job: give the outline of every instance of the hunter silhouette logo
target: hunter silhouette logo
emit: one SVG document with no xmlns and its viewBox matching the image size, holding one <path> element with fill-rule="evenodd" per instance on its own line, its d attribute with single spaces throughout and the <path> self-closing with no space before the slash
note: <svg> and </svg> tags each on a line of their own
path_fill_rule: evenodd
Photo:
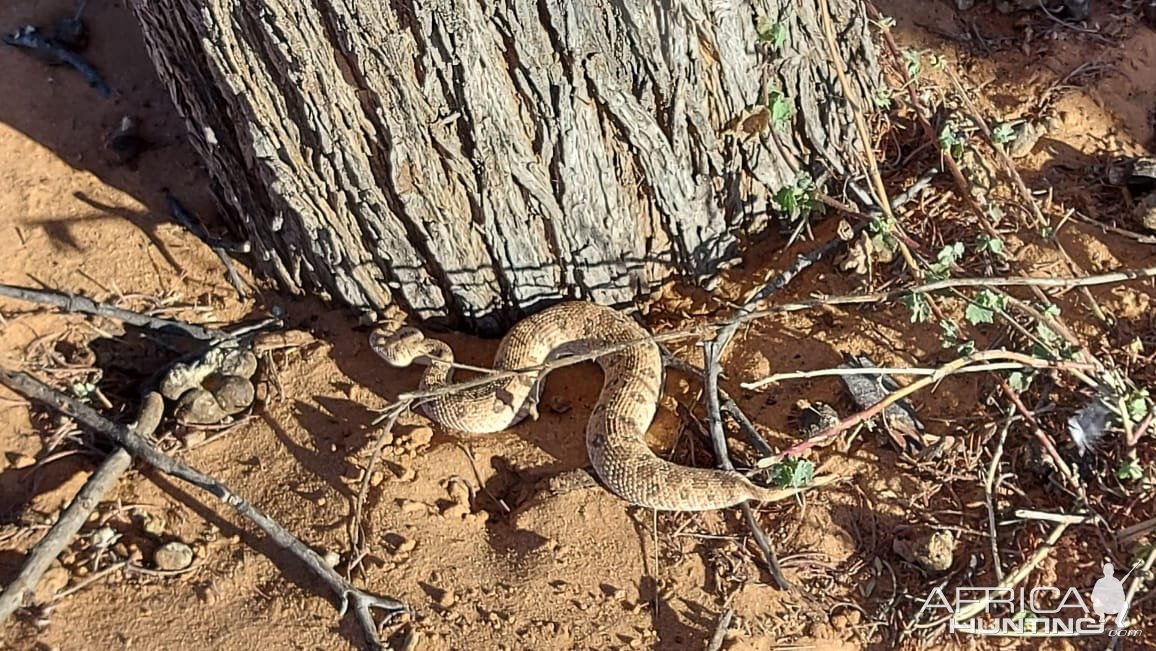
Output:
<svg viewBox="0 0 1156 651">
<path fill-rule="evenodd" d="M 1102 621 L 1109 615 L 1116 615 L 1116 624 L 1118 628 L 1123 627 L 1126 621 L 1127 609 L 1126 598 L 1122 582 L 1131 574 L 1131 570 L 1121 579 L 1115 579 L 1114 574 L 1114 567 L 1112 563 L 1106 563 L 1103 569 L 1103 577 L 1096 582 L 1091 596 L 1093 611 L 1100 616 Z"/>
<path fill-rule="evenodd" d="M 1089 601 L 1074 587 L 1065 589 L 1049 586 L 1030 588 L 988 587 L 956 587 L 953 600 L 949 600 L 941 587 L 936 587 L 926 599 L 916 616 L 917 621 L 928 615 L 932 619 L 948 618 L 950 631 L 977 635 L 1019 637 L 1058 637 L 1104 635 L 1115 637 L 1136 637 L 1142 634 L 1140 630 L 1122 628 L 1127 624 L 1128 600 L 1123 584 L 1132 571 L 1116 579 L 1114 564 L 1106 563 L 1102 569 L 1103 576 L 1096 581 Z M 1108 617 L 1115 615 L 1115 626 L 1108 625 Z"/>
</svg>

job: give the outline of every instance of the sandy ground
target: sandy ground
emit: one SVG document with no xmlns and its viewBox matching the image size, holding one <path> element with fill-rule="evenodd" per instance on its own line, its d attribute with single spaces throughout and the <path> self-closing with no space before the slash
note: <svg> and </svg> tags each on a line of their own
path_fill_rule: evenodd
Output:
<svg viewBox="0 0 1156 651">
<path fill-rule="evenodd" d="M 503 435 L 462 439 L 407 413 L 384 445 L 367 504 L 368 554 L 358 584 L 409 603 L 416 615 L 385 629 L 395 642 L 411 634 L 420 649 L 704 648 L 727 607 L 735 611 L 724 649 L 918 647 L 921 634 L 907 630 L 924 594 L 941 582 L 993 584 L 981 481 L 993 424 L 982 403 L 994 385 L 984 374 L 950 379 L 915 400 L 931 431 L 959 441 L 958 453 L 916 462 L 901 458 L 882 435 L 869 431 L 812 457 L 846 480 L 804 499 L 757 508 L 797 595 L 775 589 L 737 512 L 651 515 L 595 487 L 554 495 L 543 489 L 550 477 L 587 465 L 581 431 L 600 384 L 597 368 L 582 366 L 552 374 L 544 417 Z M 87 14 L 93 37 L 88 54 L 119 94 L 105 102 L 70 70 L 49 66 L 8 46 L 0 50 L 0 282 L 66 290 L 189 321 L 226 324 L 282 305 L 292 326 L 310 331 L 319 343 L 275 355 L 278 372 L 261 407 L 226 435 L 186 451 L 167 436 L 164 446 L 232 487 L 318 549 L 348 556 L 347 525 L 375 435 L 371 422 L 390 398 L 417 385 L 419 371 L 387 369 L 367 349 L 367 331 L 341 310 L 261 289 L 257 299 L 238 300 L 211 251 L 168 218 L 160 189 L 165 186 L 216 229 L 206 178 L 183 139 L 184 127 L 152 72 L 131 14 L 121 3 L 95 1 Z M 339 649 L 359 646 L 359 630 L 339 621 L 324 587 L 247 525 L 202 494 L 145 468 L 124 476 L 46 580 L 35 605 L 0 628 L 0 646 L 16 649 L 252 649 Z M 1114 3 L 1096 3 L 1091 32 L 1065 30 L 1038 14 L 1003 16 L 981 8 L 959 15 L 951 2 L 880 2 L 899 22 L 894 34 L 903 46 L 949 55 L 993 118 L 1011 119 L 1031 110 L 1044 91 L 1085 61 L 1105 67 L 1073 78 L 1054 91 L 1058 124 L 1019 165 L 1030 185 L 1055 188 L 1050 215 L 1071 207 L 1096 220 L 1120 217 L 1120 197 L 1093 180 L 1090 166 L 1108 156 L 1142 153 L 1153 141 L 1152 112 L 1156 103 L 1156 34 Z M 796 441 L 789 410 L 800 399 L 829 401 L 846 413 L 850 402 L 833 377 L 789 382 L 768 393 L 740 391 L 737 383 L 773 372 L 837 367 L 846 352 L 868 352 L 880 366 L 932 366 L 950 359 L 932 325 L 911 326 L 902 306 L 883 309 L 821 309 L 761 322 L 742 331 L 727 360 L 727 386 L 774 447 Z M 60 314 L 0 299 L 0 363 L 35 373 L 62 387 L 88 382 L 101 387 L 118 417 L 130 420 L 135 386 L 169 355 L 154 339 L 105 319 Z M 0 390 L 0 585 L 16 574 L 25 553 L 104 455 L 65 423 Z M 1075 586 L 1088 593 L 1107 557 L 1126 565 L 1130 550 L 1106 547 L 1093 527 L 1065 537 L 1032 577 L 1032 584 Z M 698 381 L 672 373 L 654 434 L 654 445 L 682 463 L 710 463 L 709 447 L 676 406 L 700 413 Z M 1058 237 L 1082 274 L 1141 266 L 1154 259 L 1152 246 L 1072 221 Z M 176 539 L 197 552 L 193 570 L 166 577 L 145 571 L 115 572 L 60 600 L 53 596 L 137 549 L 147 571 L 154 548 Z M 1071 502 L 1034 474 L 1031 436 L 1019 430 L 1008 443 L 1008 468 L 1021 476 L 1022 497 L 1004 496 L 1014 505 L 1062 511 Z M 1151 283 L 1094 289 L 1095 297 L 1120 320 L 1120 332 L 1152 343 Z M 671 288 L 648 316 L 654 330 L 680 326 L 720 308 L 719 300 L 687 288 Z M 901 557 L 892 541 L 947 530 L 958 540 L 951 569 L 937 574 Z M 736 299 L 815 244 L 805 242 L 785 252 L 772 249 L 724 281 L 717 294 Z M 854 292 L 863 281 L 825 264 L 808 271 L 777 301 Z M 116 165 L 103 143 L 123 115 L 137 116 L 153 146 L 132 166 Z M 49 23 L 69 11 L 69 3 L 11 0 L 0 6 L 0 28 Z M 1005 569 L 1019 563 L 1046 535 L 1043 525 L 1023 524 L 1003 540 Z M 1020 263 L 1040 274 L 1070 275 L 1054 249 L 1023 241 Z M 446 335 L 465 363 L 487 365 L 497 342 Z M 1092 345 L 1111 345 L 1115 336 L 1088 325 L 1074 296 L 1063 305 Z M 1152 598 L 1133 608 L 1144 645 L 1156 644 Z M 1154 515 L 1145 504 L 1134 504 L 1114 529 Z M 123 537 L 101 555 L 94 533 L 107 527 Z M 947 636 L 926 644 L 983 647 L 972 638 Z M 970 23 L 986 41 L 960 42 Z M 816 228 L 820 243 L 833 236 L 832 222 Z M 934 198 L 915 208 L 931 212 Z"/>
</svg>

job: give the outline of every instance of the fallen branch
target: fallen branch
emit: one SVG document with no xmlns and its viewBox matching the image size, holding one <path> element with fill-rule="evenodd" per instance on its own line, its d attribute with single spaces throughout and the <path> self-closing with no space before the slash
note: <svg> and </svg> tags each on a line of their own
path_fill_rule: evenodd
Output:
<svg viewBox="0 0 1156 651">
<path fill-rule="evenodd" d="M 704 391 L 706 403 L 708 428 L 718 462 L 723 469 L 733 471 L 734 466 L 729 456 L 722 424 L 719 395 L 718 378 L 721 370 L 720 359 L 723 347 L 728 342 L 715 340 L 704 342 Z M 749 504 L 744 502 L 741 507 L 746 525 L 754 537 L 763 555 L 769 570 L 777 585 L 784 590 L 791 590 L 792 586 L 783 574 L 773 547 L 754 516 L 753 510 Z"/>
<path fill-rule="evenodd" d="M 71 541 L 95 509 L 103 495 L 108 492 L 131 465 L 131 455 L 122 448 L 116 448 L 89 478 L 53 526 L 28 554 L 25 563 L 18 576 L 6 586 L 0 597 L 0 625 L 25 602 L 26 597 L 32 593 L 43 574 Z M 129 428 L 135 435 L 147 437 L 155 431 L 163 415 L 164 407 L 163 399 L 156 393 L 151 393 L 144 399 L 136 423 Z"/>
<path fill-rule="evenodd" d="M 758 380 L 741 383 L 743 389 L 757 389 L 783 380 L 804 379 L 829 376 L 892 375 L 907 376 L 921 376 L 944 377 L 943 368 L 894 367 L 856 367 L 854 368 L 837 368 L 777 373 Z M 1009 351 L 1001 351 L 1000 357 L 1015 361 L 978 364 L 953 370 L 951 374 L 961 374 L 1013 370 L 1036 369 L 1071 370 L 1095 370 L 1095 365 L 1075 362 L 1045 360 Z"/>
<path fill-rule="evenodd" d="M 202 340 L 216 340 L 228 336 L 223 333 L 205 327 L 178 321 L 153 317 L 92 300 L 86 297 L 11 285 L 0 284 L 0 296 L 46 305 L 58 307 L 67 312 L 102 316 L 118 320 L 131 325 L 152 329 L 160 332 L 175 331 L 180 334 Z"/>
<path fill-rule="evenodd" d="M 789 456 L 800 456 L 805 452 L 831 440 L 842 432 L 871 419 L 881 413 L 889 406 L 896 403 L 919 390 L 936 383 L 968 366 L 977 363 L 983 363 L 993 359 L 1027 357 L 1020 354 L 1002 350 L 991 350 L 980 352 L 951 361 L 938 369 L 938 373 L 924 377 L 900 389 L 889 394 L 882 400 L 869 408 L 847 417 L 834 425 L 795 445 L 779 454 L 768 457 L 763 463 L 776 463 Z"/>
<path fill-rule="evenodd" d="M 3 36 L 3 41 L 10 45 L 40 52 L 48 57 L 59 61 L 70 66 L 79 72 L 94 89 L 103 97 L 109 98 L 113 91 L 94 66 L 84 57 L 57 44 L 50 39 L 41 36 L 34 26 L 29 25 L 21 28 L 14 33 Z"/>
<path fill-rule="evenodd" d="M 110 421 L 88 406 L 57 391 L 26 374 L 0 369 L 0 383 L 23 396 L 41 403 L 108 437 L 134 456 L 164 473 L 187 482 L 213 495 L 257 526 L 275 543 L 300 560 L 333 591 L 342 617 L 352 604 L 354 617 L 363 630 L 368 645 L 375 649 L 383 649 L 370 608 L 377 607 L 392 615 L 407 611 L 405 604 L 393 599 L 373 595 L 355 588 L 338 574 L 319 554 L 290 533 L 277 522 L 250 504 L 223 484 L 180 461 L 167 456 L 125 426 Z"/>
<path fill-rule="evenodd" d="M 995 516 L 996 506 L 996 494 L 998 483 L 1004 477 L 998 474 L 999 465 L 1002 459 L 1006 439 L 1011 426 L 1015 419 L 1009 415 L 1000 428 L 995 449 L 992 454 L 992 459 L 985 477 L 984 486 L 986 506 L 993 566 L 997 581 L 1003 581 L 1003 570 L 998 547 L 998 534 Z"/>
</svg>

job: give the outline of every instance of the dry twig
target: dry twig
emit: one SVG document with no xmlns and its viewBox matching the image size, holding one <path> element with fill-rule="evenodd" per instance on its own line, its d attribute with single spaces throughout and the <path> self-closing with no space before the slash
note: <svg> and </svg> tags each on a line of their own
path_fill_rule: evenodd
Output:
<svg viewBox="0 0 1156 651">
<path fill-rule="evenodd" d="M 275 543 L 300 560 L 332 590 L 342 616 L 352 604 L 354 617 L 363 630 L 368 645 L 376 650 L 382 648 L 370 608 L 380 608 L 392 616 L 406 611 L 406 605 L 396 600 L 367 593 L 354 587 L 329 566 L 319 554 L 290 533 L 277 522 L 247 502 L 222 483 L 176 459 L 163 454 L 150 443 L 125 426 L 113 423 L 88 406 L 55 390 L 26 374 L 0 369 L 0 383 L 23 396 L 41 403 L 108 437 L 134 456 L 164 473 L 187 482 L 213 495 L 257 526 Z"/>
</svg>

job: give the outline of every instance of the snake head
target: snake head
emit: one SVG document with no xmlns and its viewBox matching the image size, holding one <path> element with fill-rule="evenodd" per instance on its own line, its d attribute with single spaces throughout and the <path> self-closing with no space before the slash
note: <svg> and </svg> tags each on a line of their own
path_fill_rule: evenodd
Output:
<svg viewBox="0 0 1156 651">
<path fill-rule="evenodd" d="M 383 328 L 375 329 L 370 336 L 370 346 L 381 358 L 389 364 L 396 367 L 403 367 L 411 365 L 421 357 L 428 355 L 429 351 L 429 344 L 421 331 L 413 327 L 403 327 L 396 330 L 390 330 Z"/>
</svg>

